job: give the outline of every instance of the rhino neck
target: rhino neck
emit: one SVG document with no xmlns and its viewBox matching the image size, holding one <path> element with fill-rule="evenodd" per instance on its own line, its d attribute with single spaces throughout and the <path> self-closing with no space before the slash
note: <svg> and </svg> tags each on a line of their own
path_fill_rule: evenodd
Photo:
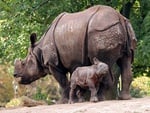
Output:
<svg viewBox="0 0 150 113">
<path fill-rule="evenodd" d="M 37 43 L 34 49 L 33 48 L 33 53 L 36 58 L 36 59 L 38 63 L 39 69 L 43 72 L 43 76 L 44 76 L 50 73 L 48 69 L 49 68 L 44 65 L 44 64 L 42 52 L 41 48 L 42 46 L 43 40 L 42 39 L 38 42 Z"/>
</svg>

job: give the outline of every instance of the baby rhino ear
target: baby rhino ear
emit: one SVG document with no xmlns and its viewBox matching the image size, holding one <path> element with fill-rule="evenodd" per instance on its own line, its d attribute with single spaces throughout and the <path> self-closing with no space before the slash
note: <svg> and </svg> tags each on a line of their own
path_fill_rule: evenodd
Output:
<svg viewBox="0 0 150 113">
<path fill-rule="evenodd" d="M 95 56 L 93 59 L 93 63 L 96 64 L 98 64 L 100 62 Z"/>
<path fill-rule="evenodd" d="M 37 39 L 36 33 L 32 33 L 30 36 L 31 46 L 34 47 L 34 45 Z"/>
</svg>

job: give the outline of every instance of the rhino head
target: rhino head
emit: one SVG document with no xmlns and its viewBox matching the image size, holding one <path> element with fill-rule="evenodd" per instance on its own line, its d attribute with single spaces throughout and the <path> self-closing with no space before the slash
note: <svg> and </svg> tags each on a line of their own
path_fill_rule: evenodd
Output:
<svg viewBox="0 0 150 113">
<path fill-rule="evenodd" d="M 100 61 L 95 57 L 94 56 L 93 61 L 96 66 L 96 74 L 99 75 L 104 75 L 109 73 L 109 66 L 105 63 Z"/>
<path fill-rule="evenodd" d="M 31 45 L 28 50 L 28 53 L 25 59 L 24 60 L 16 59 L 14 63 L 14 77 L 17 78 L 21 78 L 19 79 L 18 79 L 20 84 L 29 84 L 34 81 L 40 78 L 45 76 L 46 74 L 42 65 L 42 59 L 40 55 L 41 54 L 37 46 L 39 46 L 35 43 L 36 41 L 36 35 L 34 32 L 30 37 Z"/>
</svg>

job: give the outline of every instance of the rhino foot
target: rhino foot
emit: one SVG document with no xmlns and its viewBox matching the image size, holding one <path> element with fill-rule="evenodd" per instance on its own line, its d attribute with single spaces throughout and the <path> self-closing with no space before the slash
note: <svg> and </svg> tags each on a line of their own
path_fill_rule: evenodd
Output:
<svg viewBox="0 0 150 113">
<path fill-rule="evenodd" d="M 73 100 L 69 100 L 68 103 L 69 104 L 73 104 L 75 102 Z"/>
<path fill-rule="evenodd" d="M 102 101 L 106 100 L 104 95 L 100 95 L 99 97 L 98 95 L 98 100 L 101 101 Z"/>
<path fill-rule="evenodd" d="M 123 100 L 127 100 L 131 99 L 131 97 L 130 93 L 124 92 L 123 91 L 121 92 L 120 93 L 118 97 L 118 99 Z"/>
<path fill-rule="evenodd" d="M 97 102 L 98 100 L 99 99 L 95 96 L 96 97 L 91 97 L 90 102 Z"/>
<path fill-rule="evenodd" d="M 68 102 L 68 98 L 63 98 L 59 100 L 58 99 L 57 104 L 67 104 Z"/>
<path fill-rule="evenodd" d="M 81 98 L 77 101 L 80 103 L 85 101 L 85 99 Z"/>
</svg>

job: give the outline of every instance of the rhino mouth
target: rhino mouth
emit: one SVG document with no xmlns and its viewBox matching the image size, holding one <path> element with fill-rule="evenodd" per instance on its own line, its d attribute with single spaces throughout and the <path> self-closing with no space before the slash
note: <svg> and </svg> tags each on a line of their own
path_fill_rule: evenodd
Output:
<svg viewBox="0 0 150 113">
<path fill-rule="evenodd" d="M 30 81 L 22 79 L 19 81 L 19 84 L 22 84 L 27 85 L 33 82 L 34 81 Z"/>
<path fill-rule="evenodd" d="M 29 78 L 26 77 L 19 74 L 14 74 L 14 77 L 16 81 L 20 84 L 25 84 L 23 85 L 29 84 L 34 81 L 33 79 Z"/>
<path fill-rule="evenodd" d="M 26 80 L 22 77 L 17 76 L 19 77 L 15 77 L 15 81 L 19 83 L 20 84 L 28 84 Z"/>
<path fill-rule="evenodd" d="M 19 83 L 21 81 L 21 77 L 15 77 L 14 80 Z"/>
<path fill-rule="evenodd" d="M 34 80 L 23 77 L 17 77 L 21 80 L 18 81 L 19 84 L 23 84 L 26 85 L 32 83 Z"/>
</svg>

